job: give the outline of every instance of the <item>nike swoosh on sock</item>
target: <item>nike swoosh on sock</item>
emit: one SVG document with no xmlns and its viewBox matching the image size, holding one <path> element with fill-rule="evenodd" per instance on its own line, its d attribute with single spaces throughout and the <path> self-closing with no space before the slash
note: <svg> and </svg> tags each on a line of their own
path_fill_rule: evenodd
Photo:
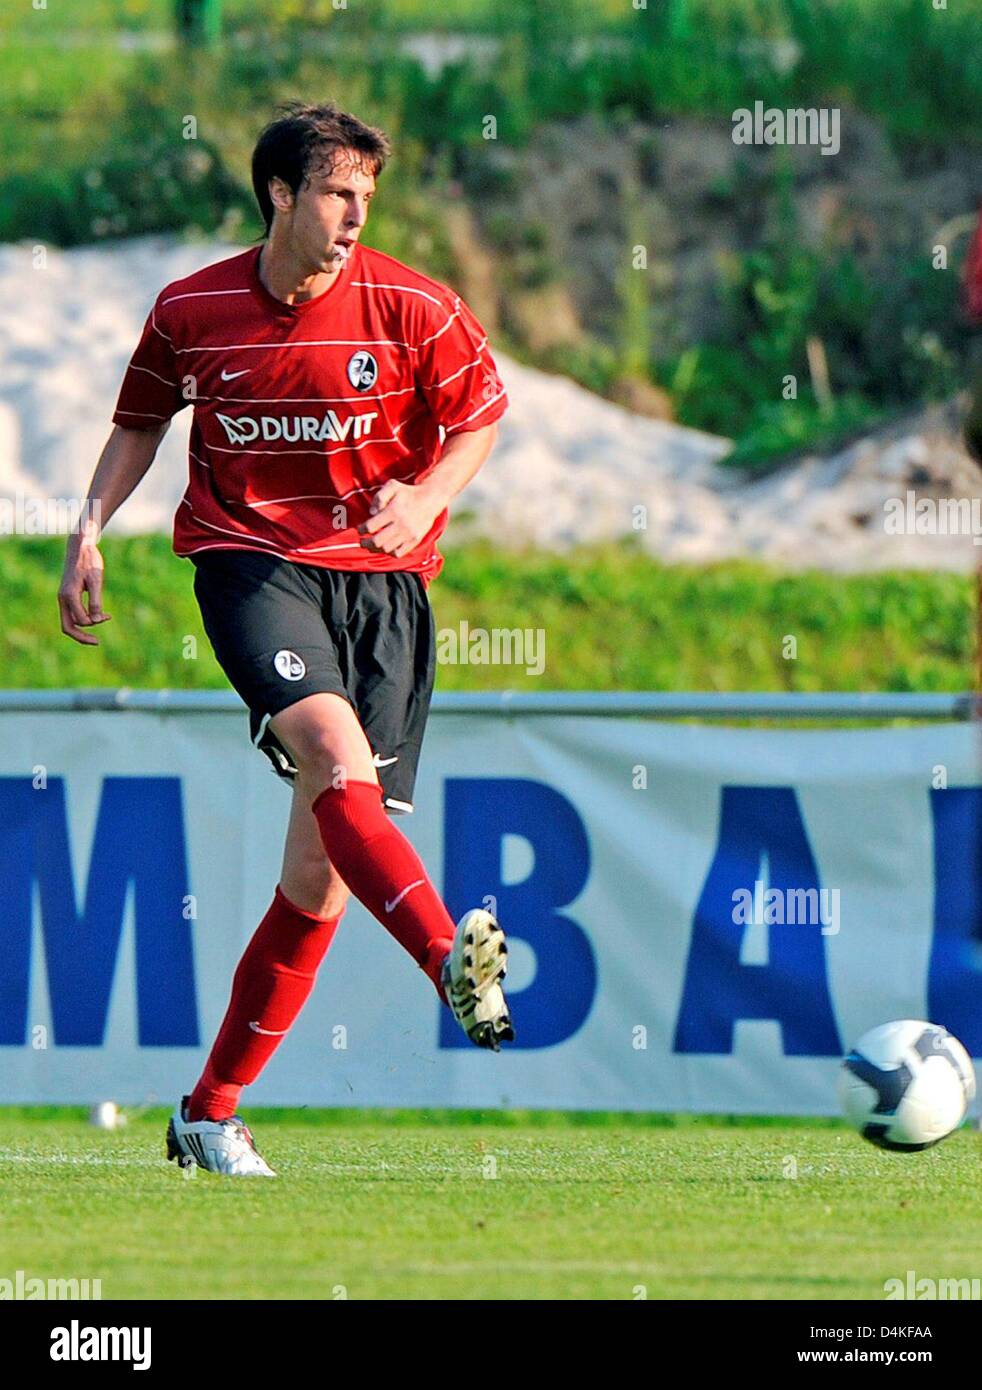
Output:
<svg viewBox="0 0 982 1390">
<path fill-rule="evenodd" d="M 385 904 L 386 912 L 391 912 L 414 887 L 424 885 L 425 879 L 419 879 L 409 885 L 398 894 L 396 898 L 391 901 L 391 903 L 387 900 Z"/>
</svg>

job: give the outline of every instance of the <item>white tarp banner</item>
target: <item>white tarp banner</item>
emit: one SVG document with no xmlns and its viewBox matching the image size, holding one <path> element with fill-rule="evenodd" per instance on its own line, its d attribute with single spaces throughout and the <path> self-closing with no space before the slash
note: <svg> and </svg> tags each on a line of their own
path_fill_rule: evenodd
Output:
<svg viewBox="0 0 982 1390">
<path fill-rule="evenodd" d="M 512 716 L 441 713 L 431 718 L 412 815 L 399 818 L 456 916 L 492 898 L 511 942 L 509 986 L 519 1043 L 496 1057 L 467 1045 L 419 969 L 359 904 L 350 904 L 306 1010 L 248 1097 L 248 1104 L 590 1108 L 831 1114 L 839 1057 L 865 1028 L 896 1017 L 925 1017 L 944 1024 L 982 1056 L 982 945 L 978 944 L 980 834 L 977 733 L 967 724 L 841 731 L 749 730 L 588 716 Z M 6 712 L 0 716 L 0 857 L 5 907 L 0 926 L 0 1102 L 170 1102 L 194 1083 L 222 1017 L 236 960 L 267 906 L 278 877 L 290 793 L 248 743 L 244 714 L 123 712 Z"/>
</svg>

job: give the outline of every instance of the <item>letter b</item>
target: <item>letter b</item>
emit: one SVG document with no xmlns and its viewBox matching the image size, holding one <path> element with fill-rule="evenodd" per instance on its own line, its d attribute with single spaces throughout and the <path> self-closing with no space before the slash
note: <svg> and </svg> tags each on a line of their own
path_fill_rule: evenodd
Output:
<svg viewBox="0 0 982 1390">
<path fill-rule="evenodd" d="M 445 901 L 455 919 L 489 894 L 497 900 L 502 923 L 510 938 L 526 940 L 536 954 L 538 969 L 532 984 L 509 998 L 519 1048 L 539 1048 L 559 1044 L 577 1032 L 589 1013 L 596 992 L 597 968 L 589 937 L 580 925 L 560 910 L 575 900 L 588 880 L 591 854 L 585 827 L 573 805 L 555 789 L 543 783 L 521 778 L 448 779 L 444 787 Z M 518 884 L 502 882 L 502 847 L 506 834 L 526 839 L 535 857 L 530 874 Z M 441 1016 L 440 1047 L 472 1046 L 446 1011 Z"/>
</svg>

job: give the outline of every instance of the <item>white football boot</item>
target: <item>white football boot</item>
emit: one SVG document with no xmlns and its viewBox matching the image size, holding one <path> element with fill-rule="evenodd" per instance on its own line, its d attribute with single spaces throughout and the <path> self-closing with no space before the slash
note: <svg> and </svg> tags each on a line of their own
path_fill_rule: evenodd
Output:
<svg viewBox="0 0 982 1390">
<path fill-rule="evenodd" d="M 180 1167 L 187 1168 L 195 1164 L 206 1171 L 231 1176 L 251 1176 L 274 1177 L 275 1173 L 257 1151 L 252 1135 L 241 1118 L 237 1115 L 221 1122 L 208 1120 L 191 1122 L 185 1117 L 189 1097 L 184 1096 L 169 1121 L 166 1139 L 168 1161 L 176 1159 Z"/>
<path fill-rule="evenodd" d="M 503 931 L 494 917 L 483 909 L 472 909 L 464 915 L 457 927 L 453 946 L 444 963 L 442 974 L 442 983 L 452 1012 L 470 1039 L 478 1046 L 499 1051 L 501 1042 L 514 1041 L 515 1034 L 500 982 L 506 975 L 507 947 Z"/>
</svg>

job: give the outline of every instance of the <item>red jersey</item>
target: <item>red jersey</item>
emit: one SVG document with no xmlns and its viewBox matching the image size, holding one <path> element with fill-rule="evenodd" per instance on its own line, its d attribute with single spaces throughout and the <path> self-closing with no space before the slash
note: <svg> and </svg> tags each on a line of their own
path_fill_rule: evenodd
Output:
<svg viewBox="0 0 982 1390">
<path fill-rule="evenodd" d="M 508 403 L 481 325 L 456 292 L 376 250 L 357 243 L 330 288 L 318 297 L 290 306 L 269 294 L 258 276 L 259 248 L 253 248 L 168 285 L 157 298 L 124 379 L 113 418 L 123 428 L 148 428 L 193 404 L 188 486 L 175 517 L 174 550 L 184 557 L 210 549 L 257 549 L 295 562 L 347 570 L 417 570 L 428 584 L 443 566 L 436 544 L 448 521 L 445 509 L 414 550 L 400 558 L 363 549 L 356 528 L 367 518 L 374 491 L 391 478 L 411 484 L 441 455 L 441 426 L 447 436 L 489 425 L 503 415 Z"/>
</svg>

